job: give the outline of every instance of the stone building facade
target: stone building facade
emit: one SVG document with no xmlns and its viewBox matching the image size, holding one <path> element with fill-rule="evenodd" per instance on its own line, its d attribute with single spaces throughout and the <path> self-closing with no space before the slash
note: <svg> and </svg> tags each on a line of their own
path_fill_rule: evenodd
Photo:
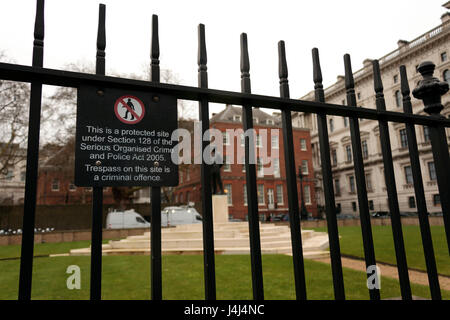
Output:
<svg viewBox="0 0 450 320">
<path fill-rule="evenodd" d="M 450 13 L 446 12 L 441 18 L 442 24 L 411 41 L 399 40 L 397 49 L 378 59 L 380 64 L 387 111 L 403 112 L 399 68 L 402 64 L 406 67 L 411 90 L 416 87 L 421 77 L 417 70 L 418 65 L 425 61 L 432 61 L 436 66 L 434 76 L 450 83 Z M 337 116 L 328 116 L 327 119 L 334 187 L 337 207 L 344 213 L 358 215 L 358 208 L 355 177 L 349 125 L 349 119 Z M 370 211 L 389 211 L 384 175 L 378 121 L 360 119 L 360 129 Z M 416 207 L 405 125 L 398 123 L 389 123 L 389 129 L 399 203 L 401 212 L 416 212 Z M 428 210 L 430 212 L 440 212 L 441 208 L 428 129 L 423 126 L 416 126 L 416 131 Z M 320 162 L 317 118 L 315 114 L 297 113 L 292 115 L 294 125 L 311 128 L 312 152 L 316 193 L 318 204 L 324 204 L 322 177 Z M 354 73 L 357 106 L 376 109 L 373 79 L 372 64 L 370 59 L 365 59 L 363 68 Z M 324 90 L 327 103 L 347 105 L 344 76 L 338 76 L 337 82 Z M 442 98 L 444 109 L 442 113 L 447 119 L 450 115 L 450 94 L 446 93 Z M 414 114 L 425 115 L 422 102 L 411 96 Z M 314 92 L 310 92 L 300 100 L 314 100 Z M 450 1 L 443 6 L 450 10 Z M 450 139 L 450 131 L 446 132 Z"/>
</svg>

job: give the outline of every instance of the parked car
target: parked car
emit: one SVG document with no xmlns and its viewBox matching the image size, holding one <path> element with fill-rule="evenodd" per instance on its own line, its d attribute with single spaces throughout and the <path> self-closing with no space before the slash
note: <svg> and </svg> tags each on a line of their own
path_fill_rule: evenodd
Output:
<svg viewBox="0 0 450 320">
<path fill-rule="evenodd" d="M 400 212 L 400 216 L 405 217 L 415 217 L 417 216 L 417 212 Z"/>
<path fill-rule="evenodd" d="M 141 215 L 132 209 L 128 210 L 122 211 L 113 211 L 108 213 L 106 221 L 106 229 L 116 229 L 137 228 L 150 228 L 150 223 L 145 220 Z"/>
<path fill-rule="evenodd" d="M 192 224 L 201 223 L 202 219 L 201 215 L 199 214 L 195 208 L 187 206 L 175 207 L 177 206 L 170 206 L 172 207 L 167 207 L 162 211 L 161 216 L 161 226 L 173 226 L 185 224 Z"/>
<path fill-rule="evenodd" d="M 353 219 L 358 218 L 354 215 L 350 214 L 345 214 L 341 213 L 341 214 L 336 215 L 336 218 L 342 220 L 349 219 Z"/>
<path fill-rule="evenodd" d="M 371 213 L 372 217 L 388 217 L 390 215 L 389 212 L 385 211 L 375 211 L 377 212 L 373 212 Z"/>
<path fill-rule="evenodd" d="M 289 215 L 287 214 L 281 214 L 279 215 L 273 216 L 271 220 L 272 221 L 289 221 Z"/>
</svg>

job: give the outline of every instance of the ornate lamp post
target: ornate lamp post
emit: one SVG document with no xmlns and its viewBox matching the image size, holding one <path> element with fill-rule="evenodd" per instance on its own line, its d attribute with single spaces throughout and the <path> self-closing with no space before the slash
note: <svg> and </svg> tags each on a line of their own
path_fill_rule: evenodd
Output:
<svg viewBox="0 0 450 320">
<path fill-rule="evenodd" d="M 302 171 L 300 166 L 299 171 L 300 185 L 301 201 L 300 216 L 301 220 L 307 220 L 308 216 L 308 213 L 304 202 L 303 183 L 303 176 Z"/>
</svg>

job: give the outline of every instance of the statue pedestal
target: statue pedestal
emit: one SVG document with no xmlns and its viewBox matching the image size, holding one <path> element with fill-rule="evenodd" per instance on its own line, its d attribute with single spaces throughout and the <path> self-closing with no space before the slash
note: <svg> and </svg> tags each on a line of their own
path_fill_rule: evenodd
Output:
<svg viewBox="0 0 450 320">
<path fill-rule="evenodd" d="M 227 195 L 212 195 L 212 200 L 213 222 L 215 223 L 228 223 L 228 200 Z"/>
</svg>

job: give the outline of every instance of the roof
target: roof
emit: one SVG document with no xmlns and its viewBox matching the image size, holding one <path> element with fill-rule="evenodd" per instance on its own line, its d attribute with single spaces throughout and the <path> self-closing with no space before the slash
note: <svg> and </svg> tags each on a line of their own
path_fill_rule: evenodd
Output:
<svg viewBox="0 0 450 320">
<path fill-rule="evenodd" d="M 224 122 L 233 123 L 242 123 L 242 107 L 238 107 L 231 105 L 226 105 L 226 108 L 220 112 L 216 114 L 214 114 L 210 120 L 210 123 Z M 281 125 L 281 119 L 273 115 L 267 113 L 258 108 L 253 108 L 253 112 L 254 125 L 262 125 L 277 126 L 277 127 Z"/>
</svg>

